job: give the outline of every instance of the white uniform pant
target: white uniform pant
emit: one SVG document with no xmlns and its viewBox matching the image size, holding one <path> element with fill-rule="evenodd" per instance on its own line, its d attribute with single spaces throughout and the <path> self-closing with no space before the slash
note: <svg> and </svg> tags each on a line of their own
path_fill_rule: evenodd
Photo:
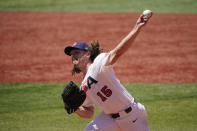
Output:
<svg viewBox="0 0 197 131">
<path fill-rule="evenodd" d="M 142 104 L 138 103 L 132 106 L 132 111 L 125 116 L 123 117 L 119 116 L 121 117 L 115 119 L 110 117 L 111 116 L 107 115 L 103 112 L 101 112 L 90 124 L 89 123 L 85 129 L 85 131 L 149 131 L 149 129 L 147 119 L 147 114 L 145 108 Z"/>
</svg>

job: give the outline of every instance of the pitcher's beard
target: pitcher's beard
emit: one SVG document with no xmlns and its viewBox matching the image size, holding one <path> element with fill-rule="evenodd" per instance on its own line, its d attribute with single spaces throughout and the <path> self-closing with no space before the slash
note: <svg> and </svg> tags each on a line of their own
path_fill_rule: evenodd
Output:
<svg viewBox="0 0 197 131">
<path fill-rule="evenodd" d="M 72 70 L 72 75 L 79 74 L 81 71 L 79 68 L 74 65 L 74 66 Z"/>
</svg>

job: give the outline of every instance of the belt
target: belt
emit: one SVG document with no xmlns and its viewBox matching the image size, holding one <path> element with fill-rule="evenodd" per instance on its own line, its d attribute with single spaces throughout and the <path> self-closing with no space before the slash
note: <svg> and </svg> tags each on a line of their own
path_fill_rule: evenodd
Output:
<svg viewBox="0 0 197 131">
<path fill-rule="evenodd" d="M 120 117 L 120 113 L 113 113 L 115 114 L 111 114 L 111 117 L 115 119 L 119 117 Z M 124 110 L 127 114 L 132 111 L 132 107 L 130 107 Z"/>
<path fill-rule="evenodd" d="M 120 117 L 120 113 L 113 113 L 115 114 L 111 114 L 111 117 L 115 119 L 119 117 Z M 129 113 L 132 111 L 132 107 L 130 105 L 128 108 L 123 111 L 128 114 Z M 134 98 L 134 103 L 139 103 L 135 100 Z"/>
</svg>

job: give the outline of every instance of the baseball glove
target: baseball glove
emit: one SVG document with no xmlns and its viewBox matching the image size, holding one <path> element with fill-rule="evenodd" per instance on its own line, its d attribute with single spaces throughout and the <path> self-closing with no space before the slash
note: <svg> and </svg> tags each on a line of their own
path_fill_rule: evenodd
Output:
<svg viewBox="0 0 197 131">
<path fill-rule="evenodd" d="M 66 86 L 64 89 L 62 94 L 61 95 L 64 103 L 64 107 L 68 114 L 70 114 L 74 112 L 82 105 L 86 98 L 86 95 L 84 91 L 79 89 L 79 88 L 74 82 L 70 81 Z"/>
</svg>

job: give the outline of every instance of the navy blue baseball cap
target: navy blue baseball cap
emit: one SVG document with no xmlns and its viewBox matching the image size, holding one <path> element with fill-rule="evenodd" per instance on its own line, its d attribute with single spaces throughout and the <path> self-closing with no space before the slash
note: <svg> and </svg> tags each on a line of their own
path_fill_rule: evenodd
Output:
<svg viewBox="0 0 197 131">
<path fill-rule="evenodd" d="M 88 51 L 89 46 L 87 46 L 89 45 L 84 42 L 76 42 L 71 46 L 67 46 L 64 50 L 65 54 L 69 55 L 70 56 L 71 56 L 70 52 L 73 50 L 77 49 L 85 51 Z"/>
</svg>

